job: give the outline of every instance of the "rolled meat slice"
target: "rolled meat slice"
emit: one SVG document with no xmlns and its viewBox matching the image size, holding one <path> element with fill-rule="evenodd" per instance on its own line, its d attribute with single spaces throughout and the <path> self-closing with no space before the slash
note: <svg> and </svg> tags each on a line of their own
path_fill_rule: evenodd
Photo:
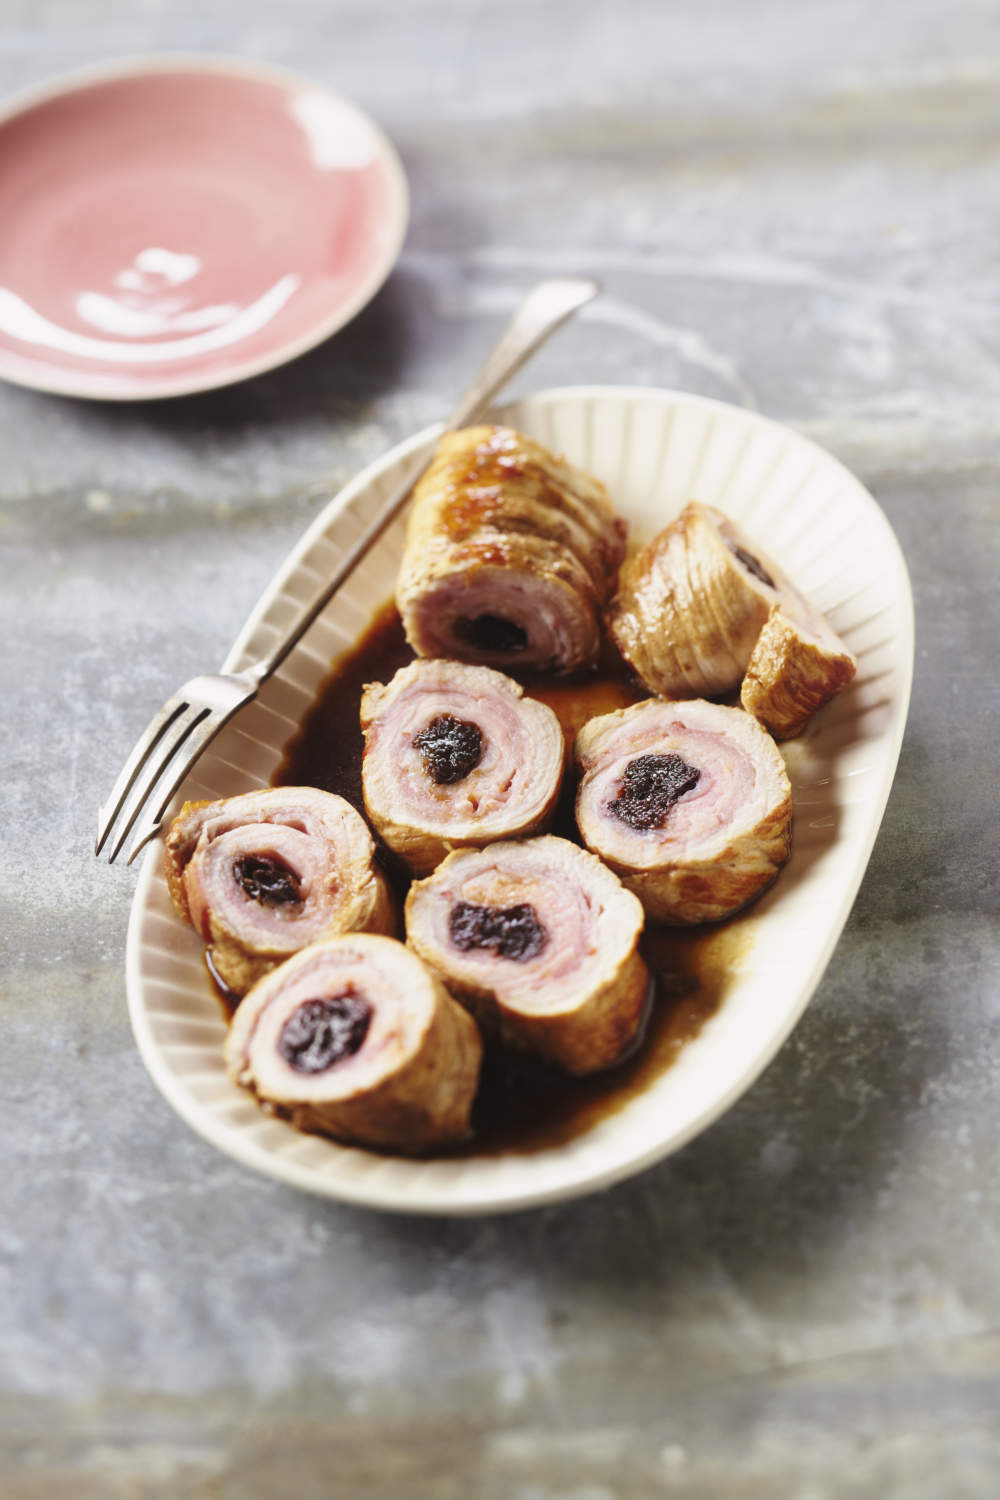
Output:
<svg viewBox="0 0 1000 1500">
<path fill-rule="evenodd" d="M 811 715 L 852 680 L 857 662 L 825 620 L 772 559 L 721 511 L 694 501 L 623 569 L 620 589 L 610 609 L 609 629 L 624 657 L 649 690 L 666 697 L 717 696 L 730 692 L 742 681 L 741 696 L 744 707 L 781 739 L 799 733 Z"/>
<path fill-rule="evenodd" d="M 626 565 L 609 616 L 610 632 L 623 655 L 650 692 L 673 698 L 719 696 L 736 688 L 742 680 L 759 634 L 780 594 L 779 570 L 731 520 L 714 508 L 692 500 L 679 516 Z"/>
<path fill-rule="evenodd" d="M 355 930 L 392 931 L 396 917 L 385 880 L 374 864 L 374 843 L 364 820 L 343 798 L 312 788 L 278 787 L 218 801 L 185 803 L 166 838 L 166 875 L 172 901 L 179 914 L 196 928 L 209 946 L 209 958 L 220 980 L 237 996 L 301 947 L 322 937 Z"/>
<path fill-rule="evenodd" d="M 586 846 L 601 857 L 641 901 L 648 915 L 656 921 L 685 924 L 722 919 L 748 903 L 770 885 L 789 856 L 792 807 L 790 786 L 780 751 L 765 730 L 744 710 L 701 701 L 647 701 L 590 721 L 576 738 L 576 755 L 582 775 L 576 802 L 577 823 Z"/>
<path fill-rule="evenodd" d="M 549 824 L 559 793 L 565 762 L 564 738 L 556 715 L 548 706 L 525 696 L 517 683 L 493 669 L 440 660 L 418 660 L 397 672 L 388 685 L 367 686 L 360 709 L 366 744 L 363 767 L 364 798 L 369 816 L 386 843 L 418 874 L 427 874 L 455 847 L 486 845 L 499 839 L 536 833 Z"/>
<path fill-rule="evenodd" d="M 600 612 L 611 593 L 625 546 L 625 523 L 615 515 L 602 484 L 510 428 L 481 426 L 444 434 L 432 463 L 416 487 L 397 588 L 397 602 L 410 644 L 421 657 L 445 657 L 502 668 L 567 673 L 594 663 L 600 646 Z"/>
<path fill-rule="evenodd" d="M 774 605 L 754 647 L 741 688 L 741 704 L 778 739 L 790 738 L 802 732 L 812 715 L 851 682 L 857 670 L 857 661 L 822 616 L 802 596 L 786 591 L 780 604 Z"/>
<path fill-rule="evenodd" d="M 372 934 L 349 934 L 312 943 L 254 986 L 236 1012 L 225 1043 L 225 1062 L 230 1079 L 253 1092 L 261 1104 L 302 1130 L 327 1134 L 339 1140 L 413 1155 L 461 1142 L 469 1134 L 469 1116 L 478 1081 L 482 1047 L 476 1025 L 413 953 L 397 940 Z"/>
<path fill-rule="evenodd" d="M 542 1057 L 577 1075 L 612 1066 L 632 1047 L 645 1021 L 650 978 L 636 947 L 643 924 L 642 907 L 601 862 L 565 839 L 545 837 L 453 852 L 428 879 L 412 885 L 406 904 L 407 942 L 477 1019 L 485 1034 Z"/>
</svg>

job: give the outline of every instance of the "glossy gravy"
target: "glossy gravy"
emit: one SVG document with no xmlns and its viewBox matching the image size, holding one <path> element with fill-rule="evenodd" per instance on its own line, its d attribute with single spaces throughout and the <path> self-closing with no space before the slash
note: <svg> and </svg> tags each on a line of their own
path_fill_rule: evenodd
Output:
<svg viewBox="0 0 1000 1500">
<path fill-rule="evenodd" d="M 458 1154 L 487 1155 L 531 1152 L 563 1144 L 623 1107 L 669 1067 L 683 1047 L 717 1009 L 750 947 L 750 935 L 738 915 L 725 923 L 691 929 L 647 927 L 641 946 L 652 975 L 650 1009 L 642 1040 L 625 1061 L 603 1073 L 577 1079 L 503 1048 L 487 1050 L 473 1117 L 474 1139 Z M 272 779 L 275 785 L 309 785 L 336 793 L 362 809 L 361 771 L 363 743 L 359 722 L 359 703 L 365 684 L 386 681 L 413 658 L 395 607 L 391 603 L 381 608 L 355 647 L 339 659 Z M 552 707 L 570 740 L 587 719 L 639 701 L 646 695 L 610 646 L 592 675 L 569 683 L 523 679 L 524 691 Z M 575 786 L 572 774 L 567 779 L 552 831 L 579 843 L 573 813 Z M 405 896 L 408 874 L 389 851 L 380 845 L 378 858 L 401 898 Z"/>
</svg>

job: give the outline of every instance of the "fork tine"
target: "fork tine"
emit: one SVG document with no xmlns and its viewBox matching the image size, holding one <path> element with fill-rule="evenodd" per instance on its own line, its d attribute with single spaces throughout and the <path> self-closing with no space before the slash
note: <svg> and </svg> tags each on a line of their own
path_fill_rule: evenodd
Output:
<svg viewBox="0 0 1000 1500">
<path fill-rule="evenodd" d="M 95 855 L 99 855 L 128 796 L 140 772 L 166 732 L 188 705 L 183 697 L 176 695 L 165 703 L 136 742 L 107 800 L 98 811 L 98 825 L 95 843 Z"/>
<path fill-rule="evenodd" d="M 180 785 L 207 747 L 216 737 L 235 712 L 235 708 L 224 714 L 212 714 L 194 726 L 197 731 L 184 745 L 184 755 L 181 762 L 171 776 L 166 791 L 157 790 L 158 806 L 154 805 L 154 810 L 149 810 L 149 800 L 153 791 L 152 786 L 145 800 L 146 811 L 139 823 L 125 863 L 131 864 L 147 843 L 156 835 L 165 812 Z M 128 828 L 117 847 L 120 848 Z"/>
<path fill-rule="evenodd" d="M 108 855 L 109 864 L 114 862 L 134 825 L 166 772 L 195 729 L 212 711 L 204 705 L 193 707 L 187 704 L 180 714 L 175 716 L 170 726 L 174 731 L 169 739 L 162 735 L 157 755 L 148 755 L 140 772 L 136 777 L 130 806 L 126 806 L 124 819 Z M 183 769 L 177 779 L 178 785 L 190 762 L 186 757 Z"/>
</svg>

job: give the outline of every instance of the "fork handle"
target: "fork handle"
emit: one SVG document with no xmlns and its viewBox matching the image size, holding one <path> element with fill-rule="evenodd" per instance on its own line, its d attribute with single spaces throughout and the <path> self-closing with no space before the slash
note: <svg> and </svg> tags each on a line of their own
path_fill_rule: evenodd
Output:
<svg viewBox="0 0 1000 1500">
<path fill-rule="evenodd" d="M 599 283 L 584 278 L 554 278 L 540 282 L 525 298 L 448 419 L 445 432 L 469 425 L 482 416 L 495 395 L 544 341 L 575 311 L 600 293 Z M 277 670 L 353 571 L 402 510 L 427 463 L 422 457 L 390 496 L 367 529 L 345 555 L 340 564 L 278 645 L 246 669 L 246 674 L 262 684 Z"/>
</svg>

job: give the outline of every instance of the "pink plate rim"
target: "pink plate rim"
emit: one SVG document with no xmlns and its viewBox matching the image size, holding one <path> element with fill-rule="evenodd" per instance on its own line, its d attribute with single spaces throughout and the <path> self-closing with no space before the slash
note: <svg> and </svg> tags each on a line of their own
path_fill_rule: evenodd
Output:
<svg viewBox="0 0 1000 1500">
<path fill-rule="evenodd" d="M 14 371 L 7 368 L 6 351 L 0 343 L 0 380 L 27 389 L 88 400 L 140 404 L 224 388 L 281 367 L 318 346 L 354 319 L 384 285 L 402 249 L 409 223 L 410 197 L 406 175 L 397 150 L 380 125 L 357 103 L 320 82 L 281 65 L 214 53 L 159 52 L 133 55 L 85 65 L 49 77 L 0 100 L 0 126 L 35 107 L 92 86 L 155 73 L 197 72 L 271 83 L 286 89 L 309 87 L 351 111 L 366 124 L 377 142 L 379 160 L 385 169 L 392 193 L 389 211 L 393 218 L 386 248 L 374 258 L 369 271 L 352 298 L 307 333 L 281 343 L 267 354 L 235 363 L 226 371 L 161 381 L 138 392 L 133 387 L 116 389 L 112 383 L 96 392 L 74 378 L 74 372 L 56 370 L 28 376 L 19 363 Z"/>
</svg>

